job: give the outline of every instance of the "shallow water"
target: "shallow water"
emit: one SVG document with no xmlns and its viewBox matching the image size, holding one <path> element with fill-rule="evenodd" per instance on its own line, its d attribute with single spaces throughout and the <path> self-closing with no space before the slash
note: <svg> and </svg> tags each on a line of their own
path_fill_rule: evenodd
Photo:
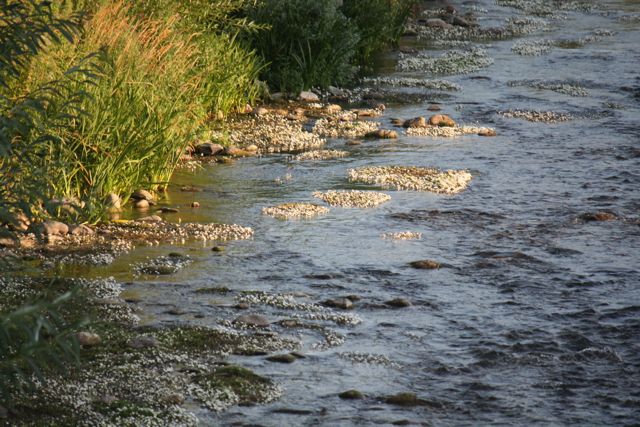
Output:
<svg viewBox="0 0 640 427">
<path fill-rule="evenodd" d="M 93 269 L 91 275 L 111 275 L 128 282 L 126 296 L 140 306 L 150 322 L 186 322 L 213 325 L 242 313 L 231 307 L 240 291 L 257 290 L 273 294 L 296 293 L 298 302 L 315 303 L 334 297 L 357 294 L 361 299 L 350 312 L 363 321 L 354 327 L 316 320 L 304 320 L 345 337 L 343 345 L 315 347 L 324 338 L 318 329 L 273 327 L 276 331 L 301 339 L 306 357 L 290 365 L 273 364 L 262 357 L 235 357 L 231 360 L 274 378 L 285 390 L 283 397 L 271 405 L 236 408 L 218 415 L 202 414 L 204 425 L 385 425 L 404 420 L 424 425 L 628 425 L 640 423 L 640 128 L 640 20 L 630 22 L 618 19 L 623 15 L 640 15 L 639 1 L 608 1 L 590 13 L 566 12 L 566 19 L 550 20 L 551 29 L 517 39 L 479 43 L 495 61 L 489 68 L 467 75 L 439 76 L 463 87 L 442 103 L 444 112 L 460 123 L 496 127 L 498 137 L 465 136 L 451 140 L 401 136 L 399 140 L 382 140 L 345 148 L 344 140 L 331 140 L 327 147 L 350 150 L 350 157 L 328 161 L 290 162 L 286 154 L 241 160 L 232 165 L 210 165 L 197 172 L 178 172 L 167 203 L 184 206 L 196 199 L 202 207 L 172 215 L 176 220 L 233 222 L 255 228 L 253 240 L 227 243 L 223 253 L 210 252 L 210 247 L 194 244 L 176 249 L 193 257 L 193 263 L 174 275 L 156 278 L 133 276 L 130 263 L 177 250 L 165 247 L 142 248 L 111 266 Z M 395 164 L 469 169 L 474 178 L 469 189 L 455 196 L 388 190 L 393 200 L 371 210 L 332 208 L 330 213 L 312 220 L 284 221 L 261 215 L 261 207 L 292 201 L 313 201 L 312 191 L 375 188 L 347 182 L 347 169 L 361 166 Z M 574 49 L 555 48 L 542 56 L 520 56 L 510 50 L 516 40 L 577 39 L 596 29 L 614 30 L 615 34 Z M 496 114 L 511 109 L 553 111 L 573 114 L 574 120 L 555 124 L 533 123 Z M 534 80 L 577 83 L 590 93 L 583 98 L 546 90 L 508 85 L 511 81 Z M 484 1 L 466 3 L 487 11 L 478 13 L 480 24 L 494 25 L 523 12 Z M 389 118 L 428 115 L 427 102 L 417 105 L 390 105 L 381 120 L 389 128 Z M 400 407 L 387 404 L 379 397 L 411 391 L 426 402 L 422 407 Z M 249 311 L 263 313 L 274 321 L 304 314 L 295 310 L 255 305 Z M 423 239 L 416 241 L 382 240 L 381 232 L 422 231 Z M 440 270 L 414 270 L 406 264 L 419 259 L 433 259 L 445 264 Z M 619 219 L 602 222 L 583 221 L 582 213 L 612 211 Z M 408 298 L 414 306 L 398 309 L 385 308 L 383 302 L 396 297 Z M 363 400 L 343 401 L 336 394 L 354 388 L 368 396 Z M 225 285 L 232 293 L 204 295 L 195 289 Z M 193 193 L 179 192 L 181 185 L 195 185 L 204 191 Z M 397 75 L 387 60 L 381 72 Z M 180 316 L 165 313 L 174 307 L 185 312 Z M 439 99 L 437 91 L 425 98 Z M 411 77 L 431 77 L 411 72 Z"/>
</svg>

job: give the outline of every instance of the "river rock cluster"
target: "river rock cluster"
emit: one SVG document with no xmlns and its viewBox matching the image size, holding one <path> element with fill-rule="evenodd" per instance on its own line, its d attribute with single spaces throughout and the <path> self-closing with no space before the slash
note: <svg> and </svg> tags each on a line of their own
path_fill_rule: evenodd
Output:
<svg viewBox="0 0 640 427">
<path fill-rule="evenodd" d="M 309 218 L 330 212 L 328 208 L 320 205 L 310 203 L 296 202 L 292 202 L 290 203 L 286 203 L 271 207 L 266 207 L 262 209 L 262 214 L 270 216 L 280 219 L 288 219 Z"/>
<path fill-rule="evenodd" d="M 408 166 L 374 166 L 372 167 L 363 167 L 349 170 L 348 175 L 350 180 L 370 184 L 377 184 L 387 188 L 391 188 L 399 190 L 427 191 L 442 194 L 455 194 L 465 189 L 473 178 L 467 170 L 441 170 L 433 168 L 428 168 Z"/>
<path fill-rule="evenodd" d="M 369 208 L 377 206 L 390 200 L 392 198 L 388 194 L 371 191 L 349 190 L 345 191 L 314 192 L 313 196 L 324 201 L 330 205 L 348 208 Z"/>
</svg>

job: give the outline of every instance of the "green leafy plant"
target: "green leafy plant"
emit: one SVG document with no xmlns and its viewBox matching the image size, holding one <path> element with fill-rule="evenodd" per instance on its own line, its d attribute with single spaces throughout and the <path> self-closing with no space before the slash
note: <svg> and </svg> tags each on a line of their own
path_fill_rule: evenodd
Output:
<svg viewBox="0 0 640 427">
<path fill-rule="evenodd" d="M 256 33 L 252 39 L 253 45 L 267 65 L 262 73 L 262 77 L 268 81 L 271 87 L 283 91 L 295 93 L 313 86 L 325 87 L 331 84 L 344 84 L 350 81 L 357 70 L 352 64 L 359 39 L 355 25 L 340 12 L 334 1 L 296 0 L 266 0 L 256 6 L 249 8 L 248 15 L 256 24 L 270 29 Z"/>
</svg>

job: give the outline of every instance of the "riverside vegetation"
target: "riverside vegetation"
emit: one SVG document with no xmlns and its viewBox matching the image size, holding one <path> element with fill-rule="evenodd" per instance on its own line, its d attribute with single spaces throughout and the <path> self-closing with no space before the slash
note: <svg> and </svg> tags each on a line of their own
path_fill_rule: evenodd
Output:
<svg viewBox="0 0 640 427">
<path fill-rule="evenodd" d="M 149 241 L 158 229 L 166 240 L 243 238 L 253 231 L 237 226 L 157 225 L 158 217 L 152 215 L 135 224 L 104 223 L 129 200 L 139 207 L 154 205 L 155 194 L 163 192 L 182 157 L 202 136 L 225 127 L 223 121 L 265 98 L 271 89 L 295 94 L 312 87 L 325 88 L 333 84 L 347 85 L 370 64 L 374 53 L 397 42 L 413 4 L 412 0 L 347 0 L 343 2 L 219 0 L 151 0 L 50 1 L 0 0 L 0 241 L 4 247 L 20 248 L 63 240 L 63 257 L 98 246 L 113 255 L 86 262 L 101 262 L 132 248 L 132 242 Z M 119 296 L 119 285 L 106 281 L 19 278 L 22 265 L 15 252 L 3 251 L 0 261 L 10 277 L 3 277 L 0 307 L 0 418 L 21 424 L 135 424 L 144 419 L 146 424 L 194 424 L 198 420 L 179 406 L 187 398 L 215 411 L 234 404 L 265 402 L 278 397 L 278 388 L 268 380 L 239 367 L 224 365 L 223 356 L 231 352 L 271 351 L 295 348 L 295 343 L 262 338 L 251 333 L 223 336 L 212 330 L 139 331 L 136 317 Z M 142 378 L 165 378 L 155 394 L 146 394 L 153 387 Z M 133 374 L 141 380 L 134 391 L 131 381 L 124 381 Z M 185 363 L 193 365 L 181 374 L 171 374 L 172 366 L 185 370 Z"/>
</svg>

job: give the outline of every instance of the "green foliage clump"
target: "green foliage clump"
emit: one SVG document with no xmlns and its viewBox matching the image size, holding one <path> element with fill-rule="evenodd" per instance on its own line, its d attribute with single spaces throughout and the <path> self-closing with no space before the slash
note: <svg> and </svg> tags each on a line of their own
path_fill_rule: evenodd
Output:
<svg viewBox="0 0 640 427">
<path fill-rule="evenodd" d="M 356 24 L 360 38 L 357 48 L 357 57 L 360 64 L 366 66 L 370 64 L 374 54 L 382 50 L 389 45 L 396 45 L 404 29 L 404 25 L 416 0 L 345 0 L 341 9 L 346 16 Z"/>
<path fill-rule="evenodd" d="M 274 88 L 282 91 L 295 93 L 313 86 L 325 87 L 331 84 L 345 84 L 355 76 L 356 69 L 353 64 L 359 39 L 356 26 L 340 12 L 334 1 L 299 0 L 265 0 L 264 2 L 248 10 L 248 15 L 256 24 L 270 28 L 259 32 L 252 38 L 253 45 L 266 63 L 262 76 Z"/>
</svg>

